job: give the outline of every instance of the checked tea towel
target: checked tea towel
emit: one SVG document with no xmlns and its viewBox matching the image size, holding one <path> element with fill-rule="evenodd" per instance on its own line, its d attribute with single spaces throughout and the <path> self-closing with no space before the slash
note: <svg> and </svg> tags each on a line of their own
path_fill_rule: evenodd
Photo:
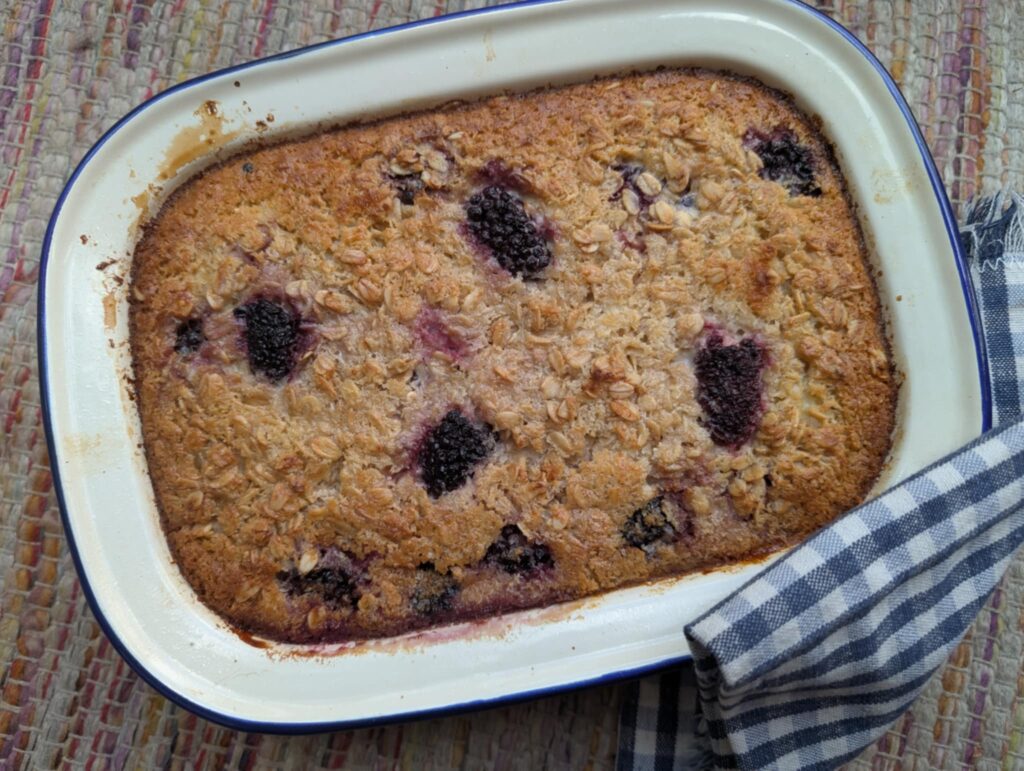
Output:
<svg viewBox="0 0 1024 771">
<path fill-rule="evenodd" d="M 695 656 L 693 666 L 636 684 L 626 699 L 620 721 L 618 768 L 660 770 L 703 768 L 780 769 L 832 769 L 856 756 L 905 711 L 966 631 L 1024 539 L 1024 281 L 1024 197 L 1002 194 L 980 200 L 968 209 L 963 234 L 988 351 L 996 428 L 825 528 L 684 630 Z"/>
</svg>

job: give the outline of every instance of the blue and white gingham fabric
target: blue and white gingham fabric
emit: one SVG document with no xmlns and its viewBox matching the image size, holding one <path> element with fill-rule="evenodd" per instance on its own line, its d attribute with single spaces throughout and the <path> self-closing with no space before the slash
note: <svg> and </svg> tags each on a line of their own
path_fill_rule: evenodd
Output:
<svg viewBox="0 0 1024 771">
<path fill-rule="evenodd" d="M 963 231 L 988 351 L 997 428 L 825 528 L 684 630 L 694 653 L 694 666 L 636 683 L 626 697 L 620 721 L 618 768 L 665 770 L 704 768 L 777 769 L 831 769 L 856 756 L 902 714 L 961 639 L 1024 539 L 1024 283 L 1024 198 L 1005 194 L 979 200 L 968 210 Z"/>
</svg>

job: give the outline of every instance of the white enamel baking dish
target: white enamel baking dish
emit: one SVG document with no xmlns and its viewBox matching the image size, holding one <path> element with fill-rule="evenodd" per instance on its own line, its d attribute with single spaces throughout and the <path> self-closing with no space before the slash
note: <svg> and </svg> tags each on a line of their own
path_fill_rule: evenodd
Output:
<svg viewBox="0 0 1024 771">
<path fill-rule="evenodd" d="M 47 436 L 64 522 L 85 591 L 101 624 L 120 652 L 155 688 L 201 715 L 245 729 L 300 733 L 490 704 L 650 671 L 689 656 L 681 627 L 751 577 L 762 566 L 748 565 L 614 592 L 567 605 L 354 646 L 324 646 L 314 652 L 277 644 L 260 647 L 236 634 L 196 600 L 173 563 L 161 533 L 128 380 L 126 279 L 142 208 L 155 208 L 175 183 L 218 154 L 186 162 L 218 147 L 221 156 L 257 136 L 274 136 L 476 96 L 665 65 L 704 65 L 750 75 L 792 93 L 807 112 L 818 115 L 839 156 L 880 270 L 879 281 L 901 370 L 905 373 L 895 447 L 882 486 L 905 476 L 989 427 L 986 368 L 951 210 L 927 149 L 904 101 L 885 70 L 849 33 L 816 12 L 791 0 L 541 0 L 370 33 L 225 70 L 181 84 L 140 106 L 113 127 L 81 162 L 56 205 L 43 248 L 40 287 L 39 342 Z"/>
</svg>

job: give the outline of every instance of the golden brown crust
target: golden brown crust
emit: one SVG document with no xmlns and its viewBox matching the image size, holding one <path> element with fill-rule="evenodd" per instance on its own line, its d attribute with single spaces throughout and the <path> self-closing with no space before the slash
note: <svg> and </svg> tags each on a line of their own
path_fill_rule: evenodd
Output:
<svg viewBox="0 0 1024 771">
<path fill-rule="evenodd" d="M 326 133 L 237 157 L 185 185 L 148 228 L 134 258 L 131 339 L 149 468 L 172 552 L 201 599 L 233 623 L 278 639 L 296 641 L 388 635 L 440 622 L 555 601 L 743 558 L 793 541 L 861 501 L 880 471 L 892 439 L 896 385 L 878 301 L 853 212 L 826 144 L 784 97 L 755 83 L 705 71 L 666 71 L 488 100 Z M 712 442 L 696 394 L 693 355 L 711 329 L 754 338 L 766 353 L 763 415 L 753 439 L 732 450 Z M 553 262 L 536 281 L 510 277 L 472 243 L 465 226 L 465 201 L 483 186 L 481 170 L 500 160 L 527 206 L 552 232 Z M 453 406 L 496 429 L 496 447 L 467 484 L 436 499 L 428 495 L 414 468 L 416 442 Z M 255 296 L 276 297 L 301 313 L 311 337 L 292 376 L 276 383 L 251 372 L 233 311 Z M 762 160 L 742 142 L 748 129 L 769 131 L 786 126 L 813 152 L 820 196 L 795 195 L 759 175 Z M 509 522 L 548 550 L 554 565 L 512 574 L 484 557 Z M 658 495 L 671 497 L 676 534 L 640 549 L 622 536 L 633 513 Z M 287 582 L 332 565 L 359 586 L 339 602 Z M 621 164 L 641 165 L 656 202 L 642 212 L 622 186 Z M 201 318 L 206 342 L 190 356 L 174 352 L 175 329 L 188 318 Z M 395 175 L 423 183 L 411 206 L 396 198 Z M 672 205 L 689 188 L 698 213 Z"/>
</svg>

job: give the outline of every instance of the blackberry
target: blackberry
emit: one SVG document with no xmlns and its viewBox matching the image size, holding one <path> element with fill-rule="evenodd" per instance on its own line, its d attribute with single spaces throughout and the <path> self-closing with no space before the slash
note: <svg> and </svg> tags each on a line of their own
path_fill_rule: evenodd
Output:
<svg viewBox="0 0 1024 771">
<path fill-rule="evenodd" d="M 624 540 L 631 546 L 646 550 L 658 541 L 671 542 L 677 533 L 676 528 L 666 512 L 667 503 L 664 496 L 657 496 L 635 510 L 622 526 L 621 531 Z"/>
<path fill-rule="evenodd" d="M 442 352 L 457 361 L 465 356 L 468 351 L 468 345 L 447 324 L 443 315 L 433 308 L 424 308 L 417 316 L 414 329 L 421 343 L 426 350 Z"/>
<path fill-rule="evenodd" d="M 703 423 L 716 444 L 734 448 L 748 440 L 756 430 L 762 407 L 761 401 L 762 375 L 767 360 L 763 348 L 750 337 L 733 344 L 726 344 L 718 331 L 710 334 L 695 356 L 695 370 L 698 383 L 697 400 L 704 411 Z"/>
<path fill-rule="evenodd" d="M 525 210 L 522 200 L 499 185 L 490 185 L 471 197 L 465 207 L 469 229 L 473 236 L 489 250 L 499 265 L 513 275 L 532 278 L 550 264 L 552 256 L 549 246 Z"/>
<path fill-rule="evenodd" d="M 493 439 L 489 427 L 475 425 L 458 410 L 452 409 L 443 418 L 426 436 L 417 458 L 423 481 L 430 496 L 436 498 L 460 487 L 472 476 L 475 467 L 486 458 L 492 449 Z"/>
<path fill-rule="evenodd" d="M 484 559 L 485 563 L 496 565 L 506 572 L 512 574 L 526 574 L 554 566 L 554 561 L 549 548 L 545 544 L 529 542 L 518 526 L 513 523 L 503 527 L 498 537 L 487 550 Z"/>
<path fill-rule="evenodd" d="M 743 145 L 757 154 L 763 162 L 763 167 L 759 173 L 762 178 L 785 186 L 792 197 L 800 195 L 816 197 L 821 195 L 821 189 L 816 182 L 814 171 L 814 156 L 810 148 L 800 144 L 796 135 L 791 129 L 778 127 L 768 135 L 755 129 L 749 129 L 744 136 Z"/>
<path fill-rule="evenodd" d="M 174 349 L 179 355 L 187 356 L 196 352 L 205 341 L 202 320 L 198 318 L 190 318 L 180 323 L 177 328 Z"/>
<path fill-rule="evenodd" d="M 326 605 L 335 609 L 354 608 L 361 594 L 355 579 L 349 572 L 340 567 L 317 567 L 303 575 L 295 568 L 277 573 L 277 579 L 287 594 L 294 597 L 312 594 Z"/>
<path fill-rule="evenodd" d="M 699 212 L 696 201 L 696 194 L 688 189 L 687 189 L 677 202 L 676 208 L 684 210 L 692 216 L 697 216 Z"/>
<path fill-rule="evenodd" d="M 494 185 L 508 189 L 521 190 L 529 188 L 529 182 L 519 170 L 510 167 L 503 161 L 499 159 L 488 160 L 478 171 L 478 176 L 481 182 L 488 185 Z"/>
<path fill-rule="evenodd" d="M 394 189 L 401 203 L 407 205 L 413 205 L 416 195 L 424 189 L 424 183 L 421 177 L 417 174 L 405 174 L 403 175 L 391 175 L 389 178 Z"/>
<path fill-rule="evenodd" d="M 645 170 L 643 166 L 632 164 L 616 164 L 611 167 L 622 176 L 622 182 L 608 200 L 615 201 L 620 200 L 624 191 L 628 189 L 636 194 L 642 212 L 646 212 L 647 208 L 657 199 L 645 193 L 637 183 L 637 179 Z"/>
<path fill-rule="evenodd" d="M 261 297 L 235 309 L 233 314 L 243 322 L 245 347 L 252 372 L 265 376 L 272 381 L 278 381 L 288 376 L 294 368 L 301 341 L 301 320 L 297 313 L 279 302 Z"/>
<path fill-rule="evenodd" d="M 431 562 L 421 564 L 417 569 L 416 583 L 410 600 L 410 604 L 414 612 L 423 615 L 435 615 L 451 609 L 454 600 L 459 590 L 458 584 L 450 574 L 438 572 Z"/>
</svg>

